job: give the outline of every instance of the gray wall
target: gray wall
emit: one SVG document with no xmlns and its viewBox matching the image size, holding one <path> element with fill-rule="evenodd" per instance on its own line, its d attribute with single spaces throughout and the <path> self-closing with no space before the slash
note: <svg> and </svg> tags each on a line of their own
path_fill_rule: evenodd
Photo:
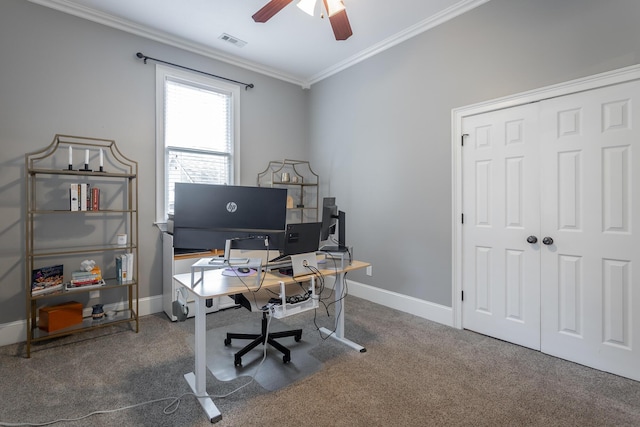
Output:
<svg viewBox="0 0 640 427">
<path fill-rule="evenodd" d="M 640 63 L 640 3 L 636 0 L 495 0 L 319 83 L 306 92 L 296 86 L 166 46 L 20 0 L 3 0 L 0 4 L 0 246 L 0 324 L 24 318 L 24 153 L 46 146 L 57 132 L 116 139 L 125 155 L 140 161 L 141 297 L 161 294 L 160 237 L 154 225 L 154 67 L 134 59 L 135 51 L 256 84 L 256 88 L 242 93 L 242 183 L 252 185 L 268 159 L 310 158 L 315 171 L 321 174 L 322 194 L 337 196 L 340 207 L 348 213 L 348 241 L 355 246 L 355 257 L 373 262 L 373 278 L 360 273 L 349 276 L 358 281 L 450 307 L 451 303 L 451 109 L 465 105 L 634 64 Z"/>
<path fill-rule="evenodd" d="M 336 196 L 339 205 L 348 215 L 347 241 L 355 247 L 356 258 L 373 262 L 373 278 L 357 272 L 351 278 L 370 285 L 451 307 L 452 232 L 451 153 L 451 109 L 639 63 L 640 59 L 640 3 L 636 0 L 492 0 L 484 5 L 313 86 L 310 101 L 312 162 L 323 179 L 323 192 Z"/>
<path fill-rule="evenodd" d="M 241 90 L 241 184 L 255 185 L 257 173 L 265 169 L 268 159 L 307 158 L 307 92 L 300 87 L 151 41 L 21 0 L 3 0 L 0 4 L 0 154 L 0 324 L 25 319 L 25 222 L 25 200 L 24 154 L 48 146 L 56 133 L 114 139 L 125 155 L 139 162 L 140 218 L 140 297 L 162 295 L 160 231 L 153 225 L 155 204 L 155 67 L 151 61 L 146 65 L 135 57 L 136 52 L 238 80 L 255 83 L 255 89 Z"/>
</svg>

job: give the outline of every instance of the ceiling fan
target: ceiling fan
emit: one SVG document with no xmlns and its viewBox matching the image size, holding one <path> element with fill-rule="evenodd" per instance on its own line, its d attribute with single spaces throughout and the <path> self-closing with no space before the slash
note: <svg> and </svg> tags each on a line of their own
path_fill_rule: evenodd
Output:
<svg viewBox="0 0 640 427">
<path fill-rule="evenodd" d="M 345 6 L 341 0 L 322 0 L 334 33 L 336 40 L 347 40 L 353 33 L 347 15 Z M 252 16 L 255 22 L 265 23 L 286 6 L 294 0 L 271 0 Z M 317 0 L 300 0 L 297 6 L 312 16 L 316 6 Z"/>
</svg>

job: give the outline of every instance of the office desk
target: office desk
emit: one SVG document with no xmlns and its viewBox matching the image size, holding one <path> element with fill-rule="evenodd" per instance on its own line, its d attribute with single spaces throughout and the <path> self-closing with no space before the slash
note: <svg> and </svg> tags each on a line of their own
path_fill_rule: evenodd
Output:
<svg viewBox="0 0 640 427">
<path fill-rule="evenodd" d="M 220 412 L 206 392 L 206 299 L 236 294 L 257 290 L 255 277 L 246 277 L 241 280 L 236 277 L 221 275 L 222 270 L 208 270 L 203 272 L 203 279 L 192 288 L 192 273 L 186 273 L 175 275 L 175 280 L 189 291 L 195 297 L 195 371 L 184 375 L 186 379 L 212 423 L 219 421 L 222 417 Z M 335 293 L 335 332 L 321 327 L 322 332 L 347 345 L 361 352 L 366 352 L 365 348 L 349 340 L 344 337 L 344 308 L 342 299 L 345 273 L 356 270 L 365 268 L 371 264 L 365 262 L 355 261 L 348 265 L 341 265 L 340 260 L 336 260 L 336 269 L 333 268 L 333 261 L 328 259 L 325 263 L 319 266 L 323 276 L 336 276 Z M 266 272 L 261 284 L 262 288 L 275 288 L 302 281 L 311 280 L 313 275 L 300 276 L 295 278 L 271 272 Z"/>
</svg>

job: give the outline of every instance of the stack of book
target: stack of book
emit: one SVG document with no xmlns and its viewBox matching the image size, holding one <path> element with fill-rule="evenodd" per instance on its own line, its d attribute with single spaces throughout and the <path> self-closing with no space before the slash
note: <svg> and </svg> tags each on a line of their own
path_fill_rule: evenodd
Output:
<svg viewBox="0 0 640 427">
<path fill-rule="evenodd" d="M 133 281 L 134 275 L 134 253 L 125 253 L 116 256 L 115 260 L 116 264 L 116 278 L 118 283 L 127 283 Z"/>
<path fill-rule="evenodd" d="M 81 288 L 85 289 L 89 287 L 98 287 L 104 285 L 104 281 L 103 281 L 100 268 L 96 266 L 90 271 L 83 271 L 81 270 L 72 272 L 72 277 L 71 281 L 67 285 L 67 290 L 71 290 Z"/>
<path fill-rule="evenodd" d="M 70 211 L 95 211 L 100 210 L 100 191 L 98 187 L 93 187 L 88 183 L 70 183 Z"/>
</svg>

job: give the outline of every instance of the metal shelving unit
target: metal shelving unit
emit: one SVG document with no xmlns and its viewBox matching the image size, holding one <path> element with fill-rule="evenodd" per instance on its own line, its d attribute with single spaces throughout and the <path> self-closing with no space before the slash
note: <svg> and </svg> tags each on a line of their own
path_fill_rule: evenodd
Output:
<svg viewBox="0 0 640 427">
<path fill-rule="evenodd" d="M 320 221 L 318 211 L 319 207 L 319 193 L 318 189 L 319 181 L 319 176 L 312 169 L 309 162 L 300 160 L 285 159 L 283 160 L 275 160 L 269 162 L 266 169 L 257 175 L 257 186 L 269 187 L 286 188 L 288 192 L 287 223 L 313 222 Z"/>
<path fill-rule="evenodd" d="M 128 323 L 135 332 L 139 331 L 138 312 L 138 202 L 137 163 L 122 154 L 113 140 L 62 135 L 56 135 L 50 145 L 39 151 L 25 154 L 26 188 L 26 253 L 25 262 L 27 335 L 25 356 L 30 357 L 32 343 L 113 325 Z M 89 292 L 105 292 L 119 302 L 111 316 L 97 320 L 85 316 L 82 323 L 50 332 L 38 328 L 38 309 L 57 303 L 86 298 Z M 78 268 L 81 262 L 88 257 L 99 257 L 105 285 L 85 289 L 61 290 L 41 295 L 32 295 L 32 274 L 35 269 L 55 264 L 64 265 L 64 282 L 69 281 L 71 271 Z M 70 210 L 70 183 L 84 183 L 109 190 L 100 195 L 101 207 L 97 210 Z M 122 283 L 116 279 L 115 256 L 124 253 L 133 253 L 133 277 Z M 128 236 L 126 244 L 116 244 L 116 235 L 122 233 Z M 83 149 L 85 154 L 85 162 L 74 161 L 73 152 L 82 153 Z M 100 166 L 92 171 L 88 163 L 97 164 L 95 157 L 99 152 Z M 89 162 L 89 152 L 93 154 L 94 160 Z"/>
</svg>

